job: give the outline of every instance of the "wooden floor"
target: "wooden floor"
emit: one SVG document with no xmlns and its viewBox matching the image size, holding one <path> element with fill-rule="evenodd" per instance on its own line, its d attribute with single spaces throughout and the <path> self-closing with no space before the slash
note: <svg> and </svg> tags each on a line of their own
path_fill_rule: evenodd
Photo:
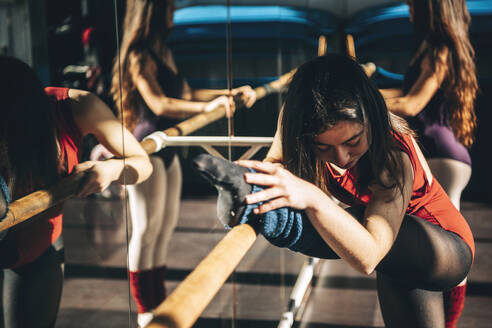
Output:
<svg viewBox="0 0 492 328">
<path fill-rule="evenodd" d="M 66 277 L 57 327 L 136 327 L 135 306 L 130 299 L 126 273 L 127 229 L 121 203 L 117 201 L 91 201 L 74 199 L 65 204 Z M 195 327 L 234 327 L 247 328 L 276 327 L 282 313 L 286 308 L 289 295 L 305 256 L 271 246 L 260 236 L 238 268 L 234 276 L 220 291 L 195 325 Z M 295 325 L 304 328 L 331 327 L 351 328 L 360 327 L 384 327 L 378 305 L 374 276 L 364 276 L 349 267 L 341 260 L 321 262 L 314 287 L 304 309 L 302 320 Z M 199 199 L 185 199 L 182 203 L 179 223 L 171 242 L 170 254 L 168 262 L 169 270 L 167 287 L 171 291 L 198 264 L 226 233 L 215 216 L 215 197 L 207 197 Z M 458 327 L 475 328 L 492 326 L 492 206 L 468 202 L 463 205 L 463 212 L 468 219 L 476 238 L 476 258 L 469 280 L 468 295 L 464 312 Z"/>
</svg>

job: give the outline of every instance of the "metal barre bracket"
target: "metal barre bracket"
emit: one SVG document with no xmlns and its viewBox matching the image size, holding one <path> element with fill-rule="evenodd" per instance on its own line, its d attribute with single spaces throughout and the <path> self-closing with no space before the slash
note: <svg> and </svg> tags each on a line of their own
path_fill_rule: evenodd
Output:
<svg viewBox="0 0 492 328">
<path fill-rule="evenodd" d="M 273 140 L 273 137 L 238 137 L 216 136 L 169 136 L 161 131 L 155 131 L 142 140 L 150 139 L 154 141 L 156 145 L 156 152 L 168 146 L 200 146 L 212 155 L 223 158 L 223 156 L 213 147 L 216 146 L 251 147 L 239 159 L 249 159 L 258 151 L 263 147 L 270 146 Z"/>
</svg>

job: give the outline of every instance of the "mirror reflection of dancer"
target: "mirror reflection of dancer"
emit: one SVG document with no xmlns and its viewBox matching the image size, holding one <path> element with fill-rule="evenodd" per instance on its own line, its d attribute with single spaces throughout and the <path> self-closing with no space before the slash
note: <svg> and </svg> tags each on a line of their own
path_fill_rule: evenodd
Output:
<svg viewBox="0 0 492 328">
<path fill-rule="evenodd" d="M 272 244 L 318 257 L 332 259 L 341 258 L 363 274 L 377 273 L 378 298 L 386 327 L 445 327 L 445 315 L 442 291 L 453 289 L 465 278 L 470 269 L 474 254 L 474 240 L 466 221 L 434 178 L 421 152 L 405 122 L 394 115 L 389 115 L 383 97 L 358 64 L 350 58 L 332 54 L 309 61 L 299 68 L 290 85 L 280 122 L 281 151 L 270 151 L 270 159 L 279 163 L 241 161 L 237 163 L 257 171 L 244 174 L 244 180 L 231 178 L 227 173 L 232 171 L 230 162 L 215 160 L 197 160 L 197 167 L 218 186 L 224 181 L 235 186 L 226 188 L 236 193 L 235 197 L 221 197 L 226 200 L 241 197 L 244 183 L 253 184 L 253 193 L 241 198 L 248 204 L 240 222 L 248 221 L 258 225 L 261 232 Z M 238 201 L 230 204 L 219 204 L 218 208 L 230 207 L 230 214 L 241 210 L 230 206 L 244 205 Z M 352 208 L 344 209 L 335 203 L 327 192 Z"/>
<path fill-rule="evenodd" d="M 123 109 L 125 124 L 139 140 L 157 130 L 163 130 L 177 124 L 179 120 L 196 114 L 210 111 L 222 106 L 226 106 L 228 115 L 232 115 L 234 104 L 229 98 L 229 90 L 193 90 L 178 73 L 171 51 L 166 45 L 166 39 L 173 25 L 174 2 L 170 0 L 132 0 L 127 3 L 120 57 L 122 85 L 119 84 L 119 62 L 115 61 L 112 89 L 113 98 Z M 144 326 L 151 318 L 150 310 L 156 307 L 165 297 L 164 279 L 166 268 L 166 259 L 170 238 L 177 222 L 182 180 L 181 167 L 174 148 L 166 148 L 151 158 L 154 169 L 152 176 L 145 183 L 128 189 L 130 210 L 133 229 L 129 247 L 129 274 L 132 294 L 137 306 L 139 326 Z M 255 92 L 250 86 L 244 86 L 231 91 L 235 99 L 239 99 L 248 107 L 255 102 Z M 120 102 L 120 86 L 122 92 Z"/>
<path fill-rule="evenodd" d="M 474 59 L 474 52 L 468 36 L 468 32 L 471 19 L 464 0 L 413 1 L 409 0 L 410 21 L 414 23 L 417 35 L 424 38 L 406 72 L 402 89 L 385 89 L 381 90 L 390 111 L 407 119 L 412 129 L 416 132 L 424 154 L 431 170 L 457 208 L 460 209 L 460 197 L 471 176 L 471 159 L 466 147 L 471 147 L 474 140 L 473 132 L 476 126 L 476 119 L 474 111 L 474 103 L 478 87 Z"/>
<path fill-rule="evenodd" d="M 398 115 L 406 118 L 411 128 L 416 132 L 425 157 L 433 174 L 442 186 L 459 211 L 461 194 L 471 178 L 471 159 L 467 149 L 473 145 L 476 120 L 474 105 L 478 86 L 474 61 L 474 52 L 468 36 L 470 17 L 465 0 L 456 0 L 420 1 L 408 0 L 410 20 L 414 24 L 416 31 L 423 39 L 406 72 L 402 89 L 391 89 L 381 90 L 389 110 Z M 453 327 L 464 305 L 464 297 L 466 289 L 466 278 L 457 288 L 445 294 L 449 327 Z"/>
<path fill-rule="evenodd" d="M 77 195 L 84 197 L 103 190 L 113 182 L 122 183 L 124 174 L 126 184 L 138 183 L 151 175 L 152 167 L 147 155 L 130 132 L 125 130 L 125 157 L 123 161 L 122 129 L 120 123 L 105 104 L 94 95 L 85 91 L 63 88 L 43 88 L 33 70 L 19 60 L 10 57 L 0 56 L 0 115 L 0 174 L 5 180 L 3 191 L 7 190 L 13 201 L 37 190 L 52 185 L 68 174 L 84 172 L 86 176 Z M 2 327 L 54 327 L 62 293 L 63 273 L 62 206 L 58 205 L 17 226 L 12 227 L 0 242 L 0 264 L 3 270 L 3 299 L 2 304 L 3 318 Z M 91 133 L 118 158 L 107 160 L 102 162 L 90 161 L 79 163 L 82 137 Z"/>
</svg>

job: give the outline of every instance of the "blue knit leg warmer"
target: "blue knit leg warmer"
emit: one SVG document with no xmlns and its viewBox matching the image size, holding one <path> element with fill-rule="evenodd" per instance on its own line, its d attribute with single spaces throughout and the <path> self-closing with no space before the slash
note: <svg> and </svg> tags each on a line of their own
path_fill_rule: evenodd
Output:
<svg viewBox="0 0 492 328">
<path fill-rule="evenodd" d="M 0 222 L 4 219 L 9 209 L 10 197 L 9 190 L 8 192 L 8 187 L 4 179 L 0 176 Z M 2 240 L 6 235 L 8 231 L 9 230 L 5 230 L 0 232 L 0 240 Z"/>
<path fill-rule="evenodd" d="M 241 219 L 240 223 L 249 223 L 258 227 L 260 233 L 272 244 L 279 247 L 285 247 L 293 251 L 302 253 L 309 256 L 332 259 L 339 258 L 321 237 L 309 220 L 303 211 L 290 208 L 282 208 L 270 211 L 261 215 L 255 215 L 252 210 L 262 204 L 260 203 L 247 205 Z M 253 193 L 263 190 L 260 186 L 253 185 Z"/>
<path fill-rule="evenodd" d="M 303 211 L 299 211 L 289 208 L 281 208 L 262 215 L 255 215 L 252 210 L 260 205 L 258 204 L 247 205 L 244 200 L 246 195 L 263 190 L 258 186 L 248 184 L 244 179 L 244 175 L 249 169 L 223 159 L 206 154 L 202 154 L 196 157 L 193 161 L 194 168 L 208 181 L 217 188 L 219 194 L 217 204 L 217 215 L 226 227 L 232 227 L 240 223 L 250 223 L 258 232 L 262 233 L 269 242 L 279 247 L 286 247 L 293 251 L 300 252 L 310 256 L 325 258 L 339 258 L 336 254 L 331 250 L 316 231 Z"/>
<path fill-rule="evenodd" d="M 5 217 L 7 212 L 8 212 L 10 200 L 10 196 L 9 194 L 8 187 L 4 179 L 0 176 L 0 222 Z"/>
</svg>

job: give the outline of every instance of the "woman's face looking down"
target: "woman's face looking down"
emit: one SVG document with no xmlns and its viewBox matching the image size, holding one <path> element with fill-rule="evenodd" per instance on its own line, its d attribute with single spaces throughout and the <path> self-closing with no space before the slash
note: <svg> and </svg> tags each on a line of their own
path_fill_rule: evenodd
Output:
<svg viewBox="0 0 492 328">
<path fill-rule="evenodd" d="M 349 121 L 341 121 L 334 126 L 322 132 L 314 137 L 314 147 L 316 156 L 319 160 L 331 163 L 342 169 L 348 169 L 354 166 L 369 148 L 368 136 L 367 129 L 360 123 Z"/>
</svg>

